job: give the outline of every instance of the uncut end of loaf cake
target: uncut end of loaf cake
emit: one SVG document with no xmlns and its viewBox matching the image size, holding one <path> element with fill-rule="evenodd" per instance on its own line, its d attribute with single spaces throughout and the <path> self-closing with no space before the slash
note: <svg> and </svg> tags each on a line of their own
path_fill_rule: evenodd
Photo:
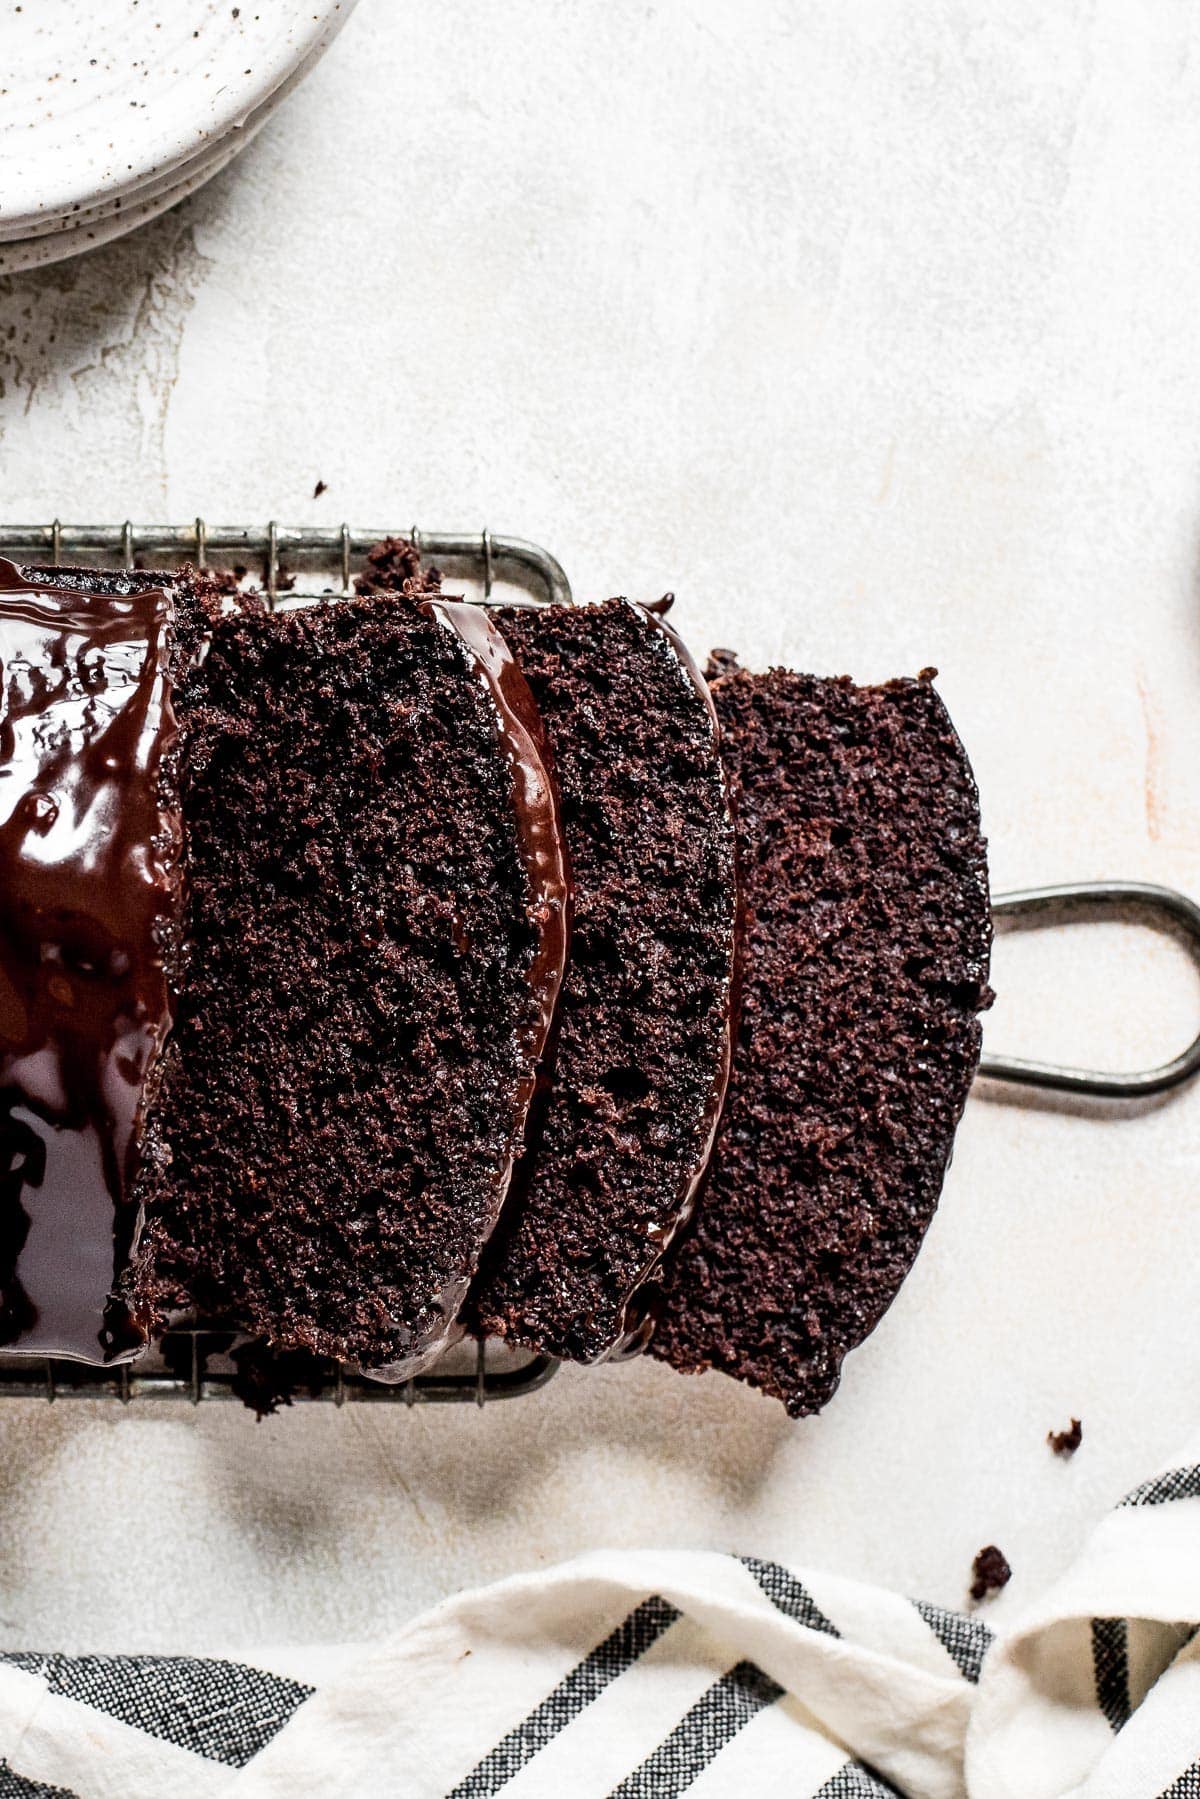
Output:
<svg viewBox="0 0 1200 1799">
<path fill-rule="evenodd" d="M 4 793 L 0 844 L 0 1345 L 11 1350 L 101 1363 L 129 1359 L 144 1347 L 146 1334 L 112 1290 L 135 1237 L 142 1120 L 157 1091 L 162 1045 L 171 1025 L 171 988 L 181 968 L 182 830 L 177 781 L 178 740 L 172 699 L 220 597 L 211 581 L 186 569 L 177 574 L 23 566 L 0 558 L 0 655 Z"/>
</svg>

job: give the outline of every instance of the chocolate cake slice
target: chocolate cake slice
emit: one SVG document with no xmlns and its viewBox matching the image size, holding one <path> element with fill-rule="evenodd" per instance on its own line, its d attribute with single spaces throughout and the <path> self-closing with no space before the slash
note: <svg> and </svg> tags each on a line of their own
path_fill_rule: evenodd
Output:
<svg viewBox="0 0 1200 1799">
<path fill-rule="evenodd" d="M 956 1127 L 978 1060 L 991 935 L 985 855 L 975 786 L 965 754 L 927 673 L 875 688 L 775 671 L 722 674 L 712 685 L 734 800 L 743 909 L 739 1016 L 729 1094 L 708 1178 L 694 1221 L 664 1269 L 651 1352 L 684 1372 L 721 1369 L 781 1399 L 794 1417 L 817 1411 L 835 1391 L 843 1359 L 876 1325 L 908 1270 L 936 1206 Z"/>
<path fill-rule="evenodd" d="M 612 1351 L 628 1330 L 630 1301 L 687 1216 L 715 1131 L 729 1066 L 729 1003 L 736 903 L 732 828 L 708 691 L 674 633 L 643 608 L 616 598 L 600 606 L 505 609 L 496 618 L 536 696 L 548 737 L 573 881 L 573 942 L 560 1002 L 553 1076 L 533 1148 L 486 1260 L 472 1306 L 476 1328 L 559 1356 L 590 1362 Z"/>
<path fill-rule="evenodd" d="M 125 1290 L 137 1318 L 153 1329 L 180 1311 L 227 1319 L 279 1348 L 315 1351 L 397 1380 L 418 1371 L 444 1347 L 506 1193 L 565 960 L 565 877 L 557 819 L 530 694 L 503 642 L 476 607 L 420 601 L 411 592 L 221 621 L 213 630 L 203 662 L 177 695 L 179 788 L 186 834 L 185 965 L 156 1101 L 147 1118 L 141 1242 Z"/>
</svg>

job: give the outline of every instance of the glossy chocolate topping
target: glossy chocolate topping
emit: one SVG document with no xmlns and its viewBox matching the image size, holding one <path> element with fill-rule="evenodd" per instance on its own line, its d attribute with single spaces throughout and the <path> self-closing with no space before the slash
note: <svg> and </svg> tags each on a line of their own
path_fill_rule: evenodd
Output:
<svg viewBox="0 0 1200 1799">
<path fill-rule="evenodd" d="M 161 778 L 175 735 L 169 667 L 172 605 L 162 588 L 121 592 L 119 581 L 59 587 L 0 558 L 0 1349 L 102 1362 L 129 1359 L 143 1344 L 126 1311 L 110 1296 L 134 1234 L 132 1192 L 146 1084 L 172 1018 L 163 952 L 180 900 L 180 817 L 161 792 Z"/>
<path fill-rule="evenodd" d="M 504 637 L 478 604 L 438 600 L 428 604 L 428 609 L 442 624 L 457 634 L 473 658 L 495 708 L 499 738 L 511 773 L 521 853 L 533 898 L 533 920 L 539 943 L 527 977 L 537 1004 L 537 1016 L 521 1047 L 534 1062 L 541 1058 L 552 1023 L 565 967 L 569 926 L 569 880 L 554 788 L 545 764 L 542 725 L 532 693 Z M 536 1076 L 530 1075 L 521 1110 L 528 1104 Z"/>
</svg>

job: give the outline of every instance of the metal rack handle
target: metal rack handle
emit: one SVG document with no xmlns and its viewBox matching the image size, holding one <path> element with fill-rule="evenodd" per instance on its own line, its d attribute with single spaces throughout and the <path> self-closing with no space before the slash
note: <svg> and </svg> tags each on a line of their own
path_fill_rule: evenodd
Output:
<svg viewBox="0 0 1200 1799">
<path fill-rule="evenodd" d="M 1149 883 L 1115 881 L 1111 882 L 1065 884 L 999 895 L 993 901 L 992 914 L 997 921 L 1018 920 L 1018 928 L 1043 925 L 1069 915 L 1137 909 L 1176 929 L 1196 967 L 1200 970 L 1200 906 L 1178 891 Z M 1200 1030 L 1187 1047 L 1176 1057 L 1156 1067 L 1127 1073 L 1111 1073 L 1007 1056 L 983 1055 L 979 1064 L 980 1077 L 1070 1094 L 1131 1100 L 1145 1098 L 1176 1088 L 1200 1071 Z"/>
</svg>

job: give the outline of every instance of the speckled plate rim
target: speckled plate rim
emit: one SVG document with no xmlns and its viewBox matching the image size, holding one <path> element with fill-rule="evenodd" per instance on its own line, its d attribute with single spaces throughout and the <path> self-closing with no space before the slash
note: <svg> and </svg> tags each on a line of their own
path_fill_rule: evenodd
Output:
<svg viewBox="0 0 1200 1799">
<path fill-rule="evenodd" d="M 227 30 L 205 66 L 199 63 L 181 75 L 176 91 L 160 90 L 154 105 L 133 112 L 129 137 L 117 157 L 125 164 L 119 176 L 90 177 L 81 191 L 79 171 L 86 161 L 87 135 L 67 140 L 59 133 L 41 150 L 31 142 L 21 159 L 4 153 L 5 132 L 0 129 L 0 226 L 8 243 L 26 239 L 68 230 L 80 201 L 87 212 L 119 197 L 135 200 L 141 188 L 154 181 L 160 192 L 173 189 L 197 157 L 241 127 L 302 69 L 308 71 L 329 46 L 354 9 L 358 0 L 283 0 L 274 0 L 274 11 L 285 13 L 272 32 L 269 19 L 254 48 L 252 86 L 245 85 L 246 70 L 237 67 L 247 53 L 243 36 Z M 112 128 L 111 96 L 97 96 L 109 102 L 90 127 L 95 139 Z M 202 88 L 193 77 L 197 70 L 216 78 L 216 86 Z M 182 105 L 180 91 L 200 97 L 200 104 Z M 78 118 L 102 109 L 84 105 Z M 44 231 L 48 220 L 56 230 Z M 256 15 L 246 25 L 260 23 Z"/>
<path fill-rule="evenodd" d="M 32 231 L 10 232 L 0 225 L 0 270 L 11 272 L 45 262 L 59 261 L 115 239 L 119 232 L 96 233 L 73 248 L 67 240 L 117 218 L 128 220 L 125 229 L 134 230 L 180 198 L 200 185 L 228 165 L 251 140 L 288 95 L 299 86 L 324 53 L 324 44 L 315 46 L 306 57 L 252 113 L 221 140 L 211 144 L 168 175 L 155 177 L 130 194 L 119 195 L 73 213 L 63 222 L 46 221 Z M 66 246 L 43 258 L 31 255 L 21 262 L 14 254 L 23 245 L 32 251 L 40 241 L 59 240 Z M 167 196 L 164 205 L 148 211 L 149 203 L 162 196 Z M 4 255 L 9 246 L 14 253 L 13 259 Z"/>
<path fill-rule="evenodd" d="M 262 120 L 249 121 L 166 174 L 157 176 L 133 191 L 73 211 L 63 219 L 43 219 L 30 229 L 0 227 L 0 250 L 9 245 L 31 244 L 54 237 L 64 238 L 122 214 L 134 215 L 137 210 L 160 195 L 174 190 L 202 169 L 209 169 L 214 173 L 233 158 L 267 116 L 265 108 Z"/>
</svg>

